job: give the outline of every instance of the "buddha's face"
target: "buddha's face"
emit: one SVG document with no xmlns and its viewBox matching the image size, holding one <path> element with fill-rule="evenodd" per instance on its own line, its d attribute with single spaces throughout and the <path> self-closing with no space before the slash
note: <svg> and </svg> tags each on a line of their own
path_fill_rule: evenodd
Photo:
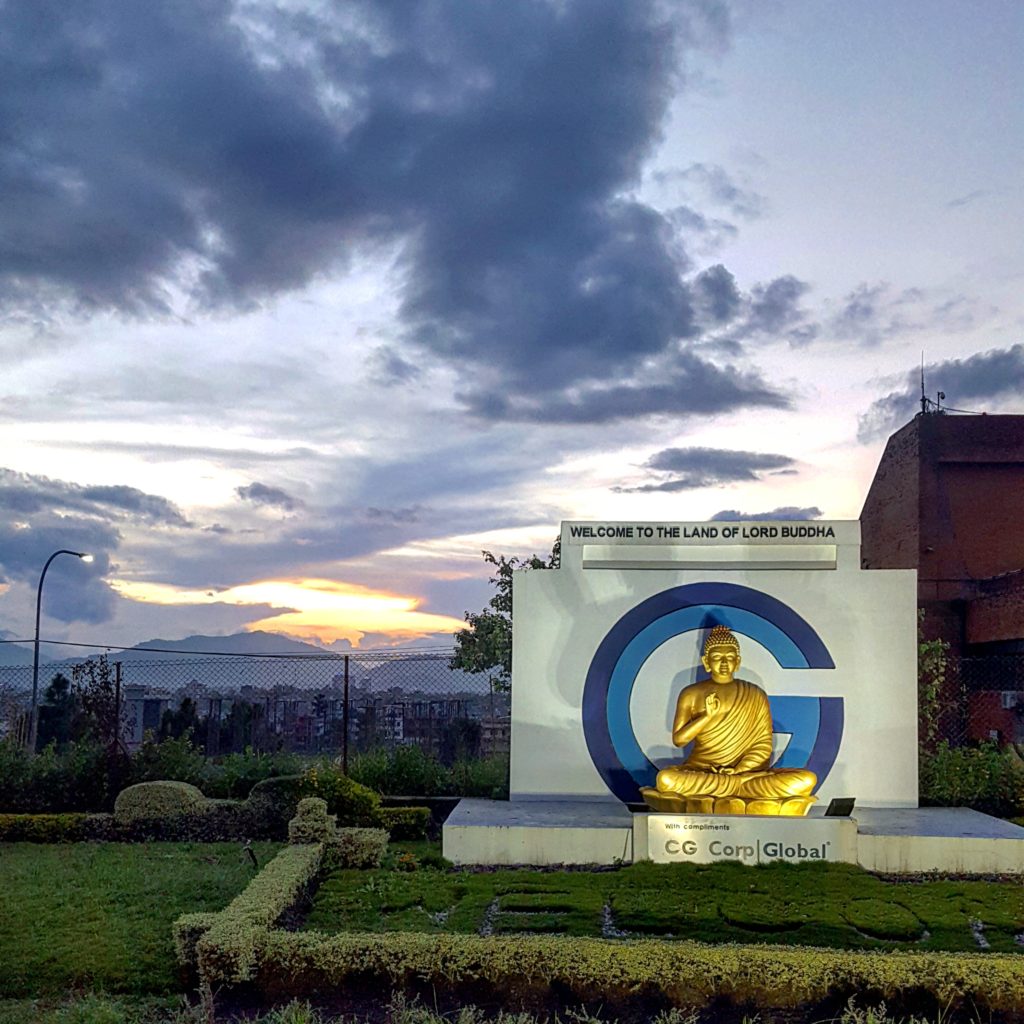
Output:
<svg viewBox="0 0 1024 1024">
<path fill-rule="evenodd" d="M 741 660 L 738 650 L 730 645 L 717 645 L 711 647 L 702 659 L 703 666 L 710 674 L 713 681 L 717 683 L 726 683 L 732 680 Z"/>
</svg>

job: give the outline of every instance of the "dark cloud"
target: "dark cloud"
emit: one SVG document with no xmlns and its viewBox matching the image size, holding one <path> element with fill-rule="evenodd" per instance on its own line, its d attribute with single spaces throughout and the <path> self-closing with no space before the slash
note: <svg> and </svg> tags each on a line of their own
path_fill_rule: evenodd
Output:
<svg viewBox="0 0 1024 1024">
<path fill-rule="evenodd" d="M 460 395 L 470 411 L 483 419 L 492 420 L 575 425 L 608 423 L 642 416 L 661 415 L 680 417 L 714 414 L 746 407 L 789 408 L 789 399 L 769 386 L 758 374 L 739 371 L 732 367 L 719 368 L 689 353 L 683 353 L 660 373 L 624 383 L 590 384 L 556 393 L 510 395 L 506 391 L 470 392 Z"/>
<path fill-rule="evenodd" d="M 484 415 L 594 422 L 654 412 L 684 415 L 691 399 L 636 385 L 614 396 L 577 394 L 629 375 L 641 361 L 670 360 L 699 335 L 682 236 L 728 227 L 721 223 L 688 224 L 629 197 L 660 135 L 669 102 L 685 79 L 686 54 L 697 47 L 722 50 L 731 32 L 725 3 L 623 4 L 618 0 L 442 1 L 421 5 L 235 5 L 214 0 L 179 0 L 166 4 L 42 0 L 3 8 L 0 38 L 0 158 L 0 307 L 52 308 L 58 296 L 78 310 L 109 309 L 140 315 L 166 312 L 170 289 L 182 289 L 206 307 L 240 308 L 301 285 L 379 246 L 401 243 L 403 343 L 456 366 L 470 407 Z M 684 173 L 715 202 L 738 214 L 754 215 L 755 197 L 736 186 L 720 168 L 696 164 Z M 698 372 L 696 355 L 674 384 L 725 384 L 714 400 L 745 404 L 782 403 L 765 384 L 736 388 L 726 378 Z M 793 329 L 785 286 L 774 282 L 751 303 L 758 330 Z M 133 381 L 154 400 L 196 389 L 197 402 L 223 401 L 200 381 L 160 370 L 151 382 Z M 416 361 L 393 349 L 380 369 L 394 381 L 411 380 Z M 491 400 L 499 379 L 507 402 Z"/>
<path fill-rule="evenodd" d="M 752 289 L 747 330 L 777 336 L 802 327 L 807 314 L 800 306 L 800 301 L 809 290 L 810 286 L 792 275 L 783 275 L 764 285 L 757 285 Z M 793 340 L 810 340 L 795 335 Z"/>
<path fill-rule="evenodd" d="M 929 394 L 944 391 L 949 408 L 984 412 L 979 406 L 1009 398 L 1018 398 L 1024 389 L 1024 345 L 1018 344 L 1008 349 L 995 349 L 962 358 L 925 366 L 925 377 Z M 869 442 L 885 436 L 906 423 L 920 408 L 920 367 L 907 371 L 903 387 L 875 401 L 858 420 L 858 440 Z"/>
<path fill-rule="evenodd" d="M 78 513 L 113 520 L 132 520 L 170 527 L 190 527 L 190 523 L 177 507 L 166 498 L 145 493 L 128 485 L 80 485 L 0 468 L 0 510 L 11 515 L 26 516 L 43 512 Z"/>
<path fill-rule="evenodd" d="M 22 582 L 30 585 L 34 594 L 43 566 L 54 552 L 64 549 L 92 554 L 94 560 L 91 565 L 71 556 L 60 556 L 54 560 L 46 576 L 44 603 L 44 614 L 60 621 L 94 623 L 106 621 L 112 616 L 117 597 L 102 578 L 110 569 L 110 553 L 116 549 L 121 536 L 110 524 L 71 516 L 36 517 L 30 526 L 0 520 L 0 582 Z"/>
<path fill-rule="evenodd" d="M 391 346 L 382 346 L 375 350 L 367 360 L 367 364 L 370 378 L 373 382 L 387 386 L 398 384 L 405 384 L 415 380 L 420 376 L 420 368 L 412 362 L 405 358 Z"/>
<path fill-rule="evenodd" d="M 236 492 L 240 498 L 255 505 L 263 507 L 277 508 L 290 512 L 303 508 L 305 504 L 282 489 L 257 482 L 251 484 L 237 487 Z"/>
<path fill-rule="evenodd" d="M 663 212 L 666 219 L 678 233 L 692 243 L 702 252 L 715 252 L 726 242 L 735 239 L 739 232 L 735 225 L 722 219 L 713 217 L 689 206 L 677 206 Z"/>
<path fill-rule="evenodd" d="M 694 301 L 711 322 L 718 324 L 728 323 L 738 315 L 742 305 L 742 299 L 734 277 L 723 265 L 719 264 L 702 271 L 694 281 Z"/>
<path fill-rule="evenodd" d="M 111 557 L 121 544 L 121 528 L 132 525 L 143 526 L 152 536 L 167 536 L 153 526 L 184 528 L 192 526 L 172 502 L 125 485 L 81 485 L 0 468 L 0 582 L 22 582 L 34 587 L 49 556 L 60 548 L 92 554 L 92 564 L 65 555 L 55 559 L 46 579 L 45 614 L 62 621 L 96 623 L 110 620 L 118 597 L 104 580 L 111 567 Z M 175 535 L 186 536 L 194 531 L 187 529 Z"/>
<path fill-rule="evenodd" d="M 711 516 L 711 521 L 781 521 L 810 520 L 820 518 L 822 514 L 821 510 L 815 506 L 802 508 L 790 506 L 783 506 L 767 512 L 753 513 L 743 513 L 736 510 L 723 510 Z"/>
<path fill-rule="evenodd" d="M 743 354 L 746 344 L 783 341 L 794 347 L 800 347 L 818 338 L 821 326 L 812 319 L 801 301 L 810 289 L 810 285 L 792 275 L 785 275 L 755 285 L 747 292 L 741 292 L 730 270 L 718 263 L 699 273 L 691 282 L 691 298 L 702 334 L 701 343 L 705 348 L 735 355 Z"/>
<path fill-rule="evenodd" d="M 844 298 L 839 309 L 828 321 L 828 330 L 833 337 L 867 346 L 877 345 L 890 338 L 910 333 L 937 330 L 967 330 L 977 323 L 977 315 L 974 303 L 965 296 L 937 297 L 914 287 L 896 292 L 886 281 L 872 284 L 861 283 Z"/>
<path fill-rule="evenodd" d="M 419 520 L 422 510 L 418 507 L 390 509 L 385 509 L 374 507 L 368 507 L 365 511 L 366 517 L 371 520 L 382 520 L 398 524 L 409 523 L 415 523 Z"/>
<path fill-rule="evenodd" d="M 759 480 L 764 474 L 789 470 L 796 461 L 786 455 L 696 447 L 663 449 L 644 462 L 644 467 L 660 477 L 657 481 L 632 487 L 615 487 L 615 491 L 623 493 L 674 492 L 735 482 Z"/>
</svg>

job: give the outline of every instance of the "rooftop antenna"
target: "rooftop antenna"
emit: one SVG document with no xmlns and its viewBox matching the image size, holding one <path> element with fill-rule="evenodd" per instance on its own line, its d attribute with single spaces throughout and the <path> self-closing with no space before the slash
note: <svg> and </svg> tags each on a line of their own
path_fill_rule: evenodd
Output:
<svg viewBox="0 0 1024 1024">
<path fill-rule="evenodd" d="M 927 412 L 927 399 L 925 389 L 924 351 L 922 349 L 921 358 L 921 413 L 924 414 Z"/>
</svg>

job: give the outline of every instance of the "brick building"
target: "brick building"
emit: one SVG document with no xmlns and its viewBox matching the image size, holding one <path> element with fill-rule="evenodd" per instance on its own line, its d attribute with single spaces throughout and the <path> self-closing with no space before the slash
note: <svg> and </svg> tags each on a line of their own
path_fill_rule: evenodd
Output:
<svg viewBox="0 0 1024 1024">
<path fill-rule="evenodd" d="M 918 601 L 925 614 L 924 635 L 949 641 L 953 653 L 970 655 L 1024 653 L 1024 415 L 962 416 L 930 413 L 919 415 L 889 438 L 861 513 L 863 562 L 866 568 L 915 568 L 918 572 Z"/>
<path fill-rule="evenodd" d="M 863 563 L 865 568 L 915 568 L 918 572 L 918 605 L 924 611 L 922 632 L 926 639 L 943 639 L 951 645 L 944 697 L 942 736 L 952 742 L 987 739 L 1024 742 L 1024 415 L 968 416 L 928 413 L 919 415 L 889 438 L 861 513 Z"/>
</svg>

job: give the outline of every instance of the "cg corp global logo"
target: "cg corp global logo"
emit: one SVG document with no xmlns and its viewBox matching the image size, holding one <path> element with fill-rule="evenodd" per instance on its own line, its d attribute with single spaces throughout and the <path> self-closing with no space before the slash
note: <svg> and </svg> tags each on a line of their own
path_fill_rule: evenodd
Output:
<svg viewBox="0 0 1024 1024">
<path fill-rule="evenodd" d="M 786 604 L 762 592 L 737 584 L 705 581 L 668 589 L 638 604 L 615 623 L 597 648 L 585 681 L 582 711 L 584 733 L 592 761 L 611 792 L 623 802 L 639 802 L 641 786 L 654 786 L 658 767 L 646 756 L 637 739 L 630 719 L 630 698 L 641 666 L 659 646 L 675 636 L 721 624 L 757 642 L 772 654 L 782 669 L 835 669 L 835 664 L 825 645 L 810 624 Z M 842 739 L 844 716 L 842 697 L 770 695 L 774 732 L 791 734 L 791 740 L 775 766 L 807 768 L 817 776 L 819 789 L 834 765 Z"/>
</svg>

